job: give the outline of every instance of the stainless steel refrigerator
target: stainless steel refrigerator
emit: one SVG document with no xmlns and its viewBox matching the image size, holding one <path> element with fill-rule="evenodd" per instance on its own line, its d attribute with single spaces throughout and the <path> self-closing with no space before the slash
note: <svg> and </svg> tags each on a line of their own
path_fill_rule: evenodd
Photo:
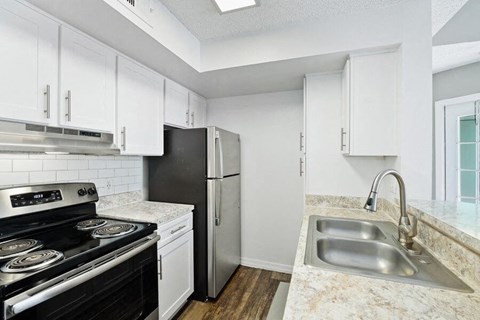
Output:
<svg viewBox="0 0 480 320">
<path fill-rule="evenodd" d="M 215 127 L 192 129 L 173 129 L 164 131 L 164 157 L 148 157 L 149 187 L 149 201 L 158 201 L 191 204 L 195 206 L 193 214 L 194 222 L 194 292 L 191 298 L 202 301 L 217 297 L 240 263 L 240 135 Z"/>
</svg>

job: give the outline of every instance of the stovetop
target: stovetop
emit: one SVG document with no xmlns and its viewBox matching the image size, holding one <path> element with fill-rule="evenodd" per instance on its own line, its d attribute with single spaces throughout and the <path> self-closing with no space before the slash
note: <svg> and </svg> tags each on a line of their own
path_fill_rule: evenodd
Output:
<svg viewBox="0 0 480 320">
<path fill-rule="evenodd" d="M 33 253 L 42 250 L 54 250 L 63 253 L 63 259 L 55 262 L 51 265 L 35 271 L 19 272 L 6 272 L 0 271 L 0 296 L 5 297 L 15 292 L 32 287 L 50 278 L 63 273 L 151 234 L 156 230 L 156 225 L 151 223 L 133 222 L 101 217 L 95 214 L 91 204 L 85 204 L 75 208 L 77 214 L 65 222 L 61 216 L 47 216 L 44 220 L 40 219 L 41 223 L 31 223 L 21 228 L 21 224 L 17 220 L 13 223 L 5 223 L 0 229 L 0 243 L 18 239 L 32 239 L 41 242 L 44 246 L 29 253 Z M 90 219 L 103 219 L 108 223 L 100 228 L 119 224 L 126 225 L 133 225 L 134 230 L 129 233 L 109 238 L 95 238 L 91 235 L 97 228 L 86 230 L 80 230 L 76 227 L 78 223 Z M 0 261 L 0 266 L 4 266 L 11 259 Z"/>
</svg>

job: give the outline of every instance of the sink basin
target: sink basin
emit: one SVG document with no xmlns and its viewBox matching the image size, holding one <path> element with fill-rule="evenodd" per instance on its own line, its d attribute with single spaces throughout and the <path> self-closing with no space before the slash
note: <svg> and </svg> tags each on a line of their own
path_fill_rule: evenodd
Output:
<svg viewBox="0 0 480 320">
<path fill-rule="evenodd" d="M 421 250 L 421 254 L 415 254 L 408 251 L 397 241 L 398 233 L 397 225 L 390 222 L 380 221 L 364 221 L 355 219 L 335 218 L 312 215 L 309 219 L 305 258 L 305 264 L 315 267 L 336 272 L 341 272 L 393 281 L 453 290 L 464 292 L 474 292 L 471 288 L 444 266 L 432 255 L 426 250 Z"/>
<path fill-rule="evenodd" d="M 323 234 L 341 237 L 361 239 L 375 240 L 384 239 L 386 238 L 385 234 L 377 226 L 372 223 L 364 221 L 360 221 L 340 219 L 328 218 L 322 219 L 317 219 L 317 230 Z"/>
<path fill-rule="evenodd" d="M 377 242 L 354 241 L 350 240 L 325 238 L 317 241 L 317 257 L 321 260 L 332 265 L 343 267 L 347 267 L 384 274 L 403 276 L 409 276 L 413 275 L 418 271 L 415 267 L 405 256 L 400 250 L 388 244 Z"/>
</svg>

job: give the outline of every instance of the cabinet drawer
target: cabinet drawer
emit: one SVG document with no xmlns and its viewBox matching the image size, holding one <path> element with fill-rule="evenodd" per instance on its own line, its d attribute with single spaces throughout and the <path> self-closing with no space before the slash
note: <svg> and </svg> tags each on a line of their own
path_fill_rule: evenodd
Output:
<svg viewBox="0 0 480 320">
<path fill-rule="evenodd" d="M 160 248 L 166 244 L 176 239 L 187 232 L 193 228 L 193 213 L 189 213 L 185 215 L 174 220 L 159 226 L 158 231 L 159 236 L 160 234 L 160 239 L 158 243 L 158 247 Z"/>
</svg>

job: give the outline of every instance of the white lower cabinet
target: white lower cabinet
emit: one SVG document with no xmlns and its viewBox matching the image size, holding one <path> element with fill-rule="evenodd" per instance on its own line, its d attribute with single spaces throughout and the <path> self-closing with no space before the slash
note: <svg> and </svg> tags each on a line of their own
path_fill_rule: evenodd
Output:
<svg viewBox="0 0 480 320">
<path fill-rule="evenodd" d="M 159 319 L 171 319 L 184 304 L 192 293 L 194 289 L 193 240 L 193 230 L 181 226 L 177 227 L 173 224 L 168 224 L 171 225 L 171 230 L 166 230 L 170 234 L 185 232 L 184 234 L 165 244 L 158 249 L 158 270 L 159 274 L 158 279 L 159 283 L 158 287 L 159 293 Z M 162 233 L 161 225 L 158 230 Z"/>
</svg>

